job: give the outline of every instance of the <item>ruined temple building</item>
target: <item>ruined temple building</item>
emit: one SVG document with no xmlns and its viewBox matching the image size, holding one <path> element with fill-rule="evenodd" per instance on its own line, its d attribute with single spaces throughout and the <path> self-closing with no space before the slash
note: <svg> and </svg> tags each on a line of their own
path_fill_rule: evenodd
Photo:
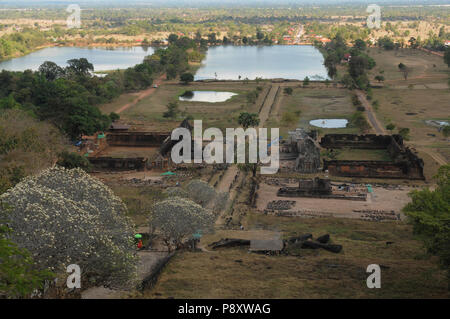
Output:
<svg viewBox="0 0 450 319">
<path fill-rule="evenodd" d="M 315 173 L 319 171 L 320 167 L 320 147 L 316 141 L 317 137 L 317 131 L 306 132 L 303 128 L 298 128 L 294 131 L 290 131 L 288 139 L 280 144 L 280 159 L 290 160 L 291 159 L 295 159 L 295 165 L 294 170 L 303 173 Z"/>
</svg>

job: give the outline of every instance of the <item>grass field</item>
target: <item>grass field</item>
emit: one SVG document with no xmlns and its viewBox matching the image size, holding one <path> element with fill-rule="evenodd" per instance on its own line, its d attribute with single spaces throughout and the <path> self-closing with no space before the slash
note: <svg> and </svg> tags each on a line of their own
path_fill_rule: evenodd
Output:
<svg viewBox="0 0 450 319">
<path fill-rule="evenodd" d="M 382 161 L 390 161 L 392 160 L 387 150 L 378 150 L 356 149 L 340 149 L 337 156 L 337 160 L 359 160 Z"/>
<path fill-rule="evenodd" d="M 443 58 L 420 50 L 406 49 L 393 50 L 389 51 L 377 48 L 368 48 L 368 54 L 376 60 L 376 65 L 370 72 L 370 79 L 374 82 L 374 76 L 380 74 L 384 76 L 386 85 L 406 85 L 419 83 L 442 82 L 447 83 L 449 69 L 444 63 Z M 405 81 L 402 74 L 399 70 L 398 66 L 401 62 L 410 69 L 407 80 Z"/>
<path fill-rule="evenodd" d="M 287 132 L 298 127 L 302 127 L 308 129 L 318 129 L 322 134 L 339 133 L 358 133 L 360 129 L 351 127 L 336 129 L 318 128 L 310 125 L 308 121 L 316 119 L 332 119 L 337 118 L 350 119 L 351 115 L 356 111 L 351 102 L 351 96 L 349 91 L 344 89 L 332 88 L 323 87 L 319 89 L 309 88 L 297 88 L 293 90 L 293 95 L 286 95 L 282 93 L 281 105 L 278 111 L 278 116 L 271 116 L 266 126 L 269 127 L 280 127 L 280 134 L 287 137 Z"/>
<path fill-rule="evenodd" d="M 191 85 L 171 84 L 162 85 L 157 89 L 155 93 L 140 101 L 135 105 L 121 114 L 122 119 L 140 122 L 162 126 L 166 123 L 169 127 L 173 121 L 168 120 L 163 117 L 163 113 L 167 110 L 167 104 L 172 101 L 177 101 L 179 110 L 178 122 L 189 115 L 194 119 L 203 120 L 204 126 L 223 128 L 237 126 L 237 117 L 241 111 L 258 112 L 257 104 L 253 104 L 247 105 L 246 93 L 256 89 L 257 85 L 254 83 L 245 84 L 239 83 L 192 83 Z M 225 91 L 237 93 L 237 95 L 224 102 L 216 103 L 181 101 L 177 98 L 187 90 L 196 91 L 206 90 L 211 91 Z M 258 98 L 262 99 L 263 91 Z M 261 82 L 260 86 L 265 85 Z"/>
<path fill-rule="evenodd" d="M 373 90 L 373 101 L 377 100 L 379 104 L 375 109 L 378 118 L 383 126 L 392 123 L 397 127 L 392 133 L 397 133 L 398 128 L 410 128 L 410 135 L 407 144 L 418 149 L 420 155 L 425 161 L 425 169 L 427 179 L 435 174 L 439 165 L 426 153 L 430 151 L 436 153 L 448 162 L 450 161 L 450 143 L 436 128 L 425 123 L 426 120 L 448 120 L 450 115 L 449 111 L 450 91 L 447 84 L 450 69 L 443 62 L 443 58 L 420 51 L 404 49 L 398 52 L 392 51 L 381 51 L 377 49 L 371 49 L 371 54 L 378 64 L 374 71 L 381 69 L 385 70 L 384 75 L 388 83 L 386 87 Z M 397 66 L 400 62 L 413 67 L 408 81 L 402 79 Z"/>
<path fill-rule="evenodd" d="M 412 235 L 411 227 L 401 222 L 388 222 L 380 223 L 346 219 L 295 219 L 256 215 L 252 215 L 248 221 L 248 227 L 257 226 L 262 232 L 270 230 L 278 232 L 285 238 L 290 236 L 311 233 L 316 237 L 329 232 L 334 243 L 343 244 L 343 252 L 336 254 L 321 250 L 300 250 L 291 252 L 292 255 L 267 256 L 248 252 L 247 248 L 231 248 L 214 251 L 190 252 L 181 252 L 168 264 L 155 287 L 142 293 L 144 298 L 163 298 L 167 297 L 184 298 L 448 298 L 447 282 L 444 272 L 438 268 L 435 259 L 425 254 L 421 243 L 415 240 Z M 369 264 L 381 264 L 381 289 L 368 289 L 366 285 L 366 269 Z M 240 231 L 218 231 L 215 235 L 204 236 L 201 243 L 205 245 L 221 238 L 240 238 Z M 387 246 L 386 241 L 394 242 Z"/>
</svg>

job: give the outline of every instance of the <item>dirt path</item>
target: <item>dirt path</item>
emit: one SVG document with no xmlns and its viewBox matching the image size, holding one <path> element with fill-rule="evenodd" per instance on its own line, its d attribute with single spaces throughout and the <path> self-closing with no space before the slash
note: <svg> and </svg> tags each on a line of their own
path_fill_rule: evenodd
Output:
<svg viewBox="0 0 450 319">
<path fill-rule="evenodd" d="M 216 187 L 217 192 L 228 192 L 230 189 L 230 187 L 233 182 L 238 171 L 237 167 L 234 165 L 230 167 L 229 167 L 220 181 Z"/>
<path fill-rule="evenodd" d="M 156 88 L 151 87 L 147 89 L 140 92 L 138 96 L 131 102 L 124 105 L 115 111 L 115 113 L 119 114 L 138 103 L 140 101 L 144 98 L 152 94 L 156 91 Z M 163 75 L 154 81 L 154 82 L 152 86 L 156 84 L 158 86 L 160 86 L 165 77 L 165 75 Z"/>
<path fill-rule="evenodd" d="M 366 110 L 366 114 L 370 124 L 374 130 L 376 134 L 386 134 L 386 132 L 383 127 L 378 120 L 370 104 L 367 100 L 365 94 L 361 91 L 356 89 L 356 93 L 360 101 L 365 108 Z"/>
<path fill-rule="evenodd" d="M 356 93 L 360 101 L 366 109 L 366 113 L 370 124 L 374 129 L 376 134 L 386 134 L 384 127 L 380 123 L 377 118 L 375 113 L 372 108 L 371 104 L 367 100 L 364 93 L 361 91 L 357 90 Z M 425 148 L 421 148 L 417 147 L 417 149 L 427 154 L 431 157 L 440 165 L 446 165 L 447 161 L 439 154 L 430 150 Z"/>
<path fill-rule="evenodd" d="M 440 154 L 433 152 L 432 151 L 425 148 L 417 148 L 417 150 L 421 151 L 427 154 L 431 157 L 440 165 L 446 165 L 447 163 L 447 162 Z"/>
<path fill-rule="evenodd" d="M 260 123 L 259 127 L 263 127 L 264 124 L 268 118 L 270 114 L 270 112 L 275 101 L 276 96 L 280 85 L 272 85 L 269 92 L 267 97 L 265 100 L 264 104 L 261 109 L 260 114 L 259 112 Z"/>
<path fill-rule="evenodd" d="M 239 171 L 236 165 L 231 165 L 227 170 L 221 180 L 216 187 L 217 192 L 229 192 L 229 202 L 231 203 L 237 194 L 236 186 L 240 184 L 239 180 L 235 183 L 232 189 L 230 189 Z M 259 127 L 262 127 L 268 118 L 271 112 L 272 107 L 275 102 L 278 90 L 281 85 L 271 85 L 271 86 L 267 95 L 261 103 L 263 103 L 260 109 L 259 117 L 260 119 L 260 123 Z M 216 220 L 216 227 L 222 225 L 224 221 L 224 215 L 228 209 L 225 209 Z"/>
</svg>

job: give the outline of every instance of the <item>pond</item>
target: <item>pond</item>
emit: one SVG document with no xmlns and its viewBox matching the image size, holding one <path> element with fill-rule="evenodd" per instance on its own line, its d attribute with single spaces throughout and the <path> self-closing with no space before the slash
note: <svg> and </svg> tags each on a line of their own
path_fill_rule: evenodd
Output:
<svg viewBox="0 0 450 319">
<path fill-rule="evenodd" d="M 307 76 L 312 80 L 324 80 L 328 78 L 327 72 L 323 63 L 324 59 L 319 50 L 312 46 L 307 45 L 301 46 L 273 45 L 275 46 L 218 46 L 209 48 L 205 59 L 195 76 L 195 80 L 215 79 L 230 80 L 235 80 L 248 78 L 253 80 L 257 77 L 268 79 L 279 78 L 303 80 Z"/>
<path fill-rule="evenodd" d="M 311 120 L 309 123 L 310 125 L 323 128 L 344 128 L 347 126 L 348 122 L 348 120 L 344 119 L 318 119 L 314 120 Z"/>
<path fill-rule="evenodd" d="M 78 58 L 85 58 L 94 65 L 94 71 L 101 71 L 121 69 L 125 69 L 143 62 L 145 56 L 153 54 L 154 49 L 150 47 L 145 47 L 137 46 L 135 47 L 101 48 L 61 47 L 52 47 L 39 50 L 22 57 L 15 58 L 0 62 L 0 70 L 17 71 L 23 71 L 27 69 L 37 70 L 41 64 L 47 61 L 51 61 L 61 66 L 67 66 L 67 60 Z"/>
<path fill-rule="evenodd" d="M 223 102 L 224 102 L 231 98 L 233 96 L 238 95 L 235 93 L 230 92 L 210 91 L 186 91 L 184 94 L 179 97 L 180 102 L 181 101 L 204 102 L 214 103 Z"/>
</svg>

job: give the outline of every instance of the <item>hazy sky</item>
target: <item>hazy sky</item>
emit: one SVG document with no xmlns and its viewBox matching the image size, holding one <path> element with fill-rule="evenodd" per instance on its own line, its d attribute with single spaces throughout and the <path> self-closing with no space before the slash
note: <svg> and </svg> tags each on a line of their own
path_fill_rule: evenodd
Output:
<svg viewBox="0 0 450 319">
<path fill-rule="evenodd" d="M 329 4 L 372 3 L 388 5 L 399 4 L 434 4 L 438 3 L 443 4 L 450 2 L 447 0 L 0 0 L 0 6 L 20 6 L 61 5 L 69 3 L 75 3 L 88 6 L 108 5 L 121 6 L 145 5 L 162 6 L 246 6 L 244 5 L 253 6 L 272 6 L 283 5 L 322 4 Z"/>
</svg>

